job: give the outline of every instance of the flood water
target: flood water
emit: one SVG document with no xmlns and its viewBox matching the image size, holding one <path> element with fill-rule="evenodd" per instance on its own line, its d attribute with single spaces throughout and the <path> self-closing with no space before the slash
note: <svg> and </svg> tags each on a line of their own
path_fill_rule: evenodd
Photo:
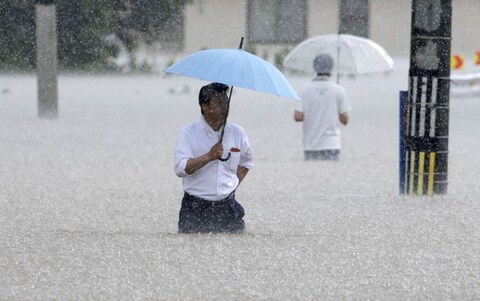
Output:
<svg viewBox="0 0 480 301">
<path fill-rule="evenodd" d="M 343 145 L 340 162 L 305 162 L 303 158 L 301 125 L 293 122 L 294 101 L 236 88 L 233 94 L 230 121 L 239 124 L 246 130 L 254 151 L 254 167 L 237 191 L 237 197 L 246 210 L 247 232 L 237 235 L 224 234 L 182 235 L 176 233 L 182 190 L 181 181 L 173 172 L 174 146 L 180 127 L 200 117 L 196 93 L 205 82 L 180 77 L 146 76 L 92 76 L 60 75 L 59 80 L 59 119 L 43 120 L 37 118 L 35 75 L 0 75 L 0 300 L 367 300 L 472 300 L 480 298 L 480 210 L 478 176 L 480 172 L 480 98 L 450 99 L 449 181 L 448 194 L 429 197 L 400 196 L 398 192 L 398 91 L 407 89 L 408 61 L 397 57 L 395 71 L 390 74 L 356 78 L 341 78 L 351 101 L 350 125 L 343 128 Z M 308 79 L 289 76 L 294 88 L 300 88 Z"/>
</svg>

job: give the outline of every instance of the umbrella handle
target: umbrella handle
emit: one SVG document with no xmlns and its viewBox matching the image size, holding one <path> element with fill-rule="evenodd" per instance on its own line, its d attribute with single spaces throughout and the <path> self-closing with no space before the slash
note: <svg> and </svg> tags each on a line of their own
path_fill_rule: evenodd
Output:
<svg viewBox="0 0 480 301">
<path fill-rule="evenodd" d="M 227 161 L 231 156 L 231 152 L 229 152 L 226 158 L 219 158 L 218 160 L 222 161 L 223 162 Z"/>
<path fill-rule="evenodd" d="M 228 115 L 229 114 L 230 102 L 233 90 L 233 85 L 230 89 L 229 97 L 228 98 L 228 102 L 227 113 L 226 113 L 221 134 L 219 141 L 219 143 L 221 143 L 223 142 L 224 132 L 226 127 Z M 231 156 L 231 153 L 229 152 L 226 158 L 219 158 L 220 161 L 224 162 L 228 160 Z M 243 42 L 243 37 L 242 40 Z"/>
</svg>

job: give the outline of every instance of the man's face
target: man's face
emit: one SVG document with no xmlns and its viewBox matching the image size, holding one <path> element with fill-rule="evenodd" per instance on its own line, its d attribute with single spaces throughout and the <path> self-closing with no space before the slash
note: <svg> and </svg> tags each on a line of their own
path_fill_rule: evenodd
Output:
<svg viewBox="0 0 480 301">
<path fill-rule="evenodd" d="M 212 96 L 207 104 L 206 105 L 205 103 L 203 108 L 204 114 L 208 114 L 209 117 L 216 118 L 224 118 L 227 112 L 228 106 L 228 98 L 226 94 L 218 93 L 217 93 Z"/>
</svg>

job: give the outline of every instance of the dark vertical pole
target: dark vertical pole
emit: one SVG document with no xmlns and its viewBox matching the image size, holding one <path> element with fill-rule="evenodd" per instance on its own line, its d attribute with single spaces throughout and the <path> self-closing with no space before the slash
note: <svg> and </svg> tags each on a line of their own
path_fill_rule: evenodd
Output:
<svg viewBox="0 0 480 301">
<path fill-rule="evenodd" d="M 448 176 L 448 148 L 450 68 L 452 0 L 412 0 L 411 42 L 409 78 L 409 95 L 406 139 L 407 159 L 407 192 L 412 194 L 423 195 L 443 194 L 447 192 Z"/>
<path fill-rule="evenodd" d="M 37 62 L 38 108 L 38 114 L 40 118 L 46 118 L 50 119 L 57 118 L 58 112 L 57 74 L 57 44 L 56 21 L 56 10 L 54 0 L 36 0 L 36 40 Z"/>
<path fill-rule="evenodd" d="M 400 103 L 399 112 L 399 158 L 400 156 L 399 165 L 399 194 L 405 194 L 406 190 L 406 154 L 405 139 L 406 113 L 406 105 L 408 98 L 408 91 L 400 91 L 399 96 Z"/>
</svg>

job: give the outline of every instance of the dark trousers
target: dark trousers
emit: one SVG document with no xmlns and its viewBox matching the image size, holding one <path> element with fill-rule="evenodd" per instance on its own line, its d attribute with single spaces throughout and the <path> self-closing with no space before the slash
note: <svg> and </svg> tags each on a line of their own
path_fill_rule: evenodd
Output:
<svg viewBox="0 0 480 301">
<path fill-rule="evenodd" d="M 245 224 L 242 218 L 244 215 L 244 209 L 235 199 L 235 195 L 233 194 L 221 201 L 208 201 L 185 193 L 182 200 L 182 204 L 179 215 L 178 229 L 179 233 L 205 233 L 212 232 L 216 233 L 227 232 L 236 232 L 244 230 Z"/>
<path fill-rule="evenodd" d="M 311 151 L 304 151 L 305 159 L 306 160 L 314 160 L 333 161 L 337 161 L 339 160 L 340 150 L 338 149 L 331 149 L 331 150 Z"/>
</svg>

